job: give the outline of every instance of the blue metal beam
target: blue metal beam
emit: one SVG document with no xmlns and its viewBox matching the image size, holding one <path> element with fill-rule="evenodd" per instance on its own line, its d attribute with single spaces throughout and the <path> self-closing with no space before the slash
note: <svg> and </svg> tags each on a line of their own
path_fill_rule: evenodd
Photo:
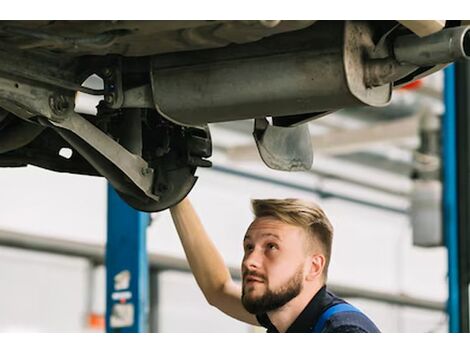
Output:
<svg viewBox="0 0 470 352">
<path fill-rule="evenodd" d="M 460 328 L 459 288 L 458 237 L 458 205 L 457 182 L 457 146 L 456 113 L 455 80 L 455 65 L 451 65 L 444 70 L 445 78 L 444 94 L 445 112 L 442 122 L 442 148 L 443 170 L 443 226 L 445 242 L 448 252 L 448 282 L 449 294 L 447 308 L 449 319 L 449 332 L 459 332 Z"/>
<path fill-rule="evenodd" d="M 137 211 L 126 204 L 108 183 L 108 200 L 106 257 L 105 261 L 106 267 L 106 332 L 148 332 L 148 327 L 149 271 L 146 244 L 146 231 L 150 219 L 149 214 Z"/>
</svg>

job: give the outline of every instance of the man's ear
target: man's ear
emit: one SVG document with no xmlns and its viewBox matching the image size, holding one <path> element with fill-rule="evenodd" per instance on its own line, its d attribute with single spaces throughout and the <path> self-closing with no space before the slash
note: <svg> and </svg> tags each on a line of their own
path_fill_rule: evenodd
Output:
<svg viewBox="0 0 470 352">
<path fill-rule="evenodd" d="M 307 274 L 306 279 L 308 281 L 312 281 L 323 274 L 326 261 L 324 254 L 318 253 L 309 256 L 309 270 Z"/>
</svg>

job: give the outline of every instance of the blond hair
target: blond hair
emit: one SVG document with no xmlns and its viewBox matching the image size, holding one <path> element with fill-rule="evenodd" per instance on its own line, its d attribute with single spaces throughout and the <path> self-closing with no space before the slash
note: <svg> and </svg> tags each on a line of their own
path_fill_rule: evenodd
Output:
<svg viewBox="0 0 470 352">
<path fill-rule="evenodd" d="M 311 248 L 315 248 L 316 242 L 321 245 L 322 251 L 325 256 L 324 278 L 326 279 L 331 255 L 332 240 L 333 234 L 333 227 L 325 213 L 317 204 L 312 202 L 298 199 L 253 199 L 251 202 L 252 208 L 255 218 L 268 217 L 273 217 L 285 223 L 303 228 L 310 236 L 308 237 Z"/>
</svg>

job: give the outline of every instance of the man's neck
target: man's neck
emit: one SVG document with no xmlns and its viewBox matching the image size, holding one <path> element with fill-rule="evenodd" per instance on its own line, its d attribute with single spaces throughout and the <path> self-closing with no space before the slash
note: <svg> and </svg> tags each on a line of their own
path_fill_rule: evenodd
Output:
<svg viewBox="0 0 470 352">
<path fill-rule="evenodd" d="M 266 312 L 272 324 L 276 327 L 279 332 L 286 332 L 287 330 L 305 308 L 307 305 L 322 287 L 324 283 L 319 283 L 314 286 L 309 288 L 305 287 L 300 294 L 279 309 L 268 312 Z"/>
</svg>

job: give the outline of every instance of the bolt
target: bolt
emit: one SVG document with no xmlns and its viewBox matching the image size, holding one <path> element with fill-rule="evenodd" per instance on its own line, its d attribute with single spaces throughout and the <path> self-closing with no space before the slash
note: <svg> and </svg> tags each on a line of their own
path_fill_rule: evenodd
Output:
<svg viewBox="0 0 470 352">
<path fill-rule="evenodd" d="M 109 68 L 105 68 L 103 72 L 104 76 L 109 78 L 110 77 L 113 75 L 113 71 Z"/>
<path fill-rule="evenodd" d="M 143 167 L 141 170 L 141 174 L 144 176 L 146 176 L 152 173 L 154 171 L 151 168 L 147 167 Z"/>
<path fill-rule="evenodd" d="M 106 95 L 105 98 L 105 102 L 109 104 L 113 104 L 114 102 L 114 96 L 112 95 Z"/>
<path fill-rule="evenodd" d="M 69 110 L 70 104 L 67 97 L 63 95 L 55 95 L 49 97 L 49 105 L 52 111 L 55 115 L 62 115 L 64 114 Z"/>
</svg>

